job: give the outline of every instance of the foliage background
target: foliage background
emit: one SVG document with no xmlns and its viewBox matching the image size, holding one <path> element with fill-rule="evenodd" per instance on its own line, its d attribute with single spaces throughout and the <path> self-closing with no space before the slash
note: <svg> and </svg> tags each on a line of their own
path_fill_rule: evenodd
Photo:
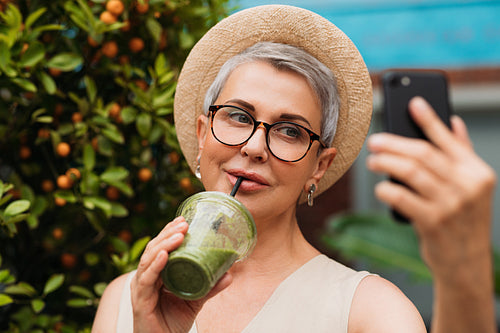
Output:
<svg viewBox="0 0 500 333">
<path fill-rule="evenodd" d="M 30 0 L 16 1 L 0 0 L 0 331 L 19 332 L 66 332 L 89 331 L 99 298 L 106 284 L 116 276 L 134 268 L 146 242 L 174 217 L 176 206 L 188 195 L 201 189 L 181 156 L 173 127 L 172 106 L 177 76 L 190 49 L 206 30 L 230 12 L 226 0 Z"/>
</svg>

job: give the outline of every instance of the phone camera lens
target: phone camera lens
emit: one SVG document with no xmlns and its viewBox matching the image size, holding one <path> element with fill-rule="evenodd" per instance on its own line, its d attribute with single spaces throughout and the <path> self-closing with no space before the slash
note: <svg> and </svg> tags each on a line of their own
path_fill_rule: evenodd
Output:
<svg viewBox="0 0 500 333">
<path fill-rule="evenodd" d="M 401 79 L 401 84 L 406 87 L 410 85 L 411 83 L 411 79 L 407 76 L 403 76 Z"/>
</svg>

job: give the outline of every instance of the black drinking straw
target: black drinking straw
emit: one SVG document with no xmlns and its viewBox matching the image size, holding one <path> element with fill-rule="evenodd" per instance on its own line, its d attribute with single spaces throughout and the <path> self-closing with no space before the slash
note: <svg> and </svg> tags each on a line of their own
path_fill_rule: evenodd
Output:
<svg viewBox="0 0 500 333">
<path fill-rule="evenodd" d="M 230 194 L 230 195 L 234 197 L 239 188 L 240 185 L 243 179 L 244 178 L 240 176 L 237 180 Z"/>
</svg>

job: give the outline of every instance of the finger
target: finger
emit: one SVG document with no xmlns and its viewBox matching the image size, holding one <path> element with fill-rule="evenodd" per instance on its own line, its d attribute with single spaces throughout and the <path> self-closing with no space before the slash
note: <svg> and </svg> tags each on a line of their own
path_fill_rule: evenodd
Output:
<svg viewBox="0 0 500 333">
<path fill-rule="evenodd" d="M 454 148 L 456 147 L 455 141 L 456 141 L 451 131 L 438 116 L 436 112 L 426 100 L 418 96 L 411 99 L 409 103 L 409 111 L 412 118 L 415 122 L 422 130 L 428 139 L 442 150 L 449 153 L 457 153 Z"/>
<path fill-rule="evenodd" d="M 149 267 L 141 274 L 136 274 L 136 286 L 135 290 L 137 297 L 137 301 L 140 302 L 141 300 L 146 301 L 151 301 L 154 297 L 158 297 L 158 286 L 157 282 L 159 278 L 161 271 L 166 264 L 168 257 L 167 251 L 163 250 L 158 253 L 158 254 Z"/>
<path fill-rule="evenodd" d="M 368 140 L 368 149 L 376 155 L 387 154 L 398 156 L 402 158 L 414 160 L 414 163 L 418 163 L 421 167 L 443 179 L 449 178 L 449 159 L 438 149 L 435 146 L 424 140 L 414 139 L 387 133 L 378 133 L 370 136 Z M 368 168 L 375 172 L 391 174 L 398 168 L 398 165 L 384 164 L 384 169 L 373 169 L 374 165 L 368 164 L 371 160 L 367 159 L 367 163 Z"/>
<path fill-rule="evenodd" d="M 159 250 L 164 249 L 165 244 L 158 246 L 160 244 L 177 233 L 186 234 L 189 226 L 185 221 L 183 217 L 180 217 L 175 219 L 171 222 L 167 224 L 159 234 L 148 243 L 144 252 L 141 257 L 141 263 L 146 266 L 148 266 L 158 253 Z M 168 250 L 169 252 L 172 250 Z"/>
<path fill-rule="evenodd" d="M 471 149 L 473 149 L 473 145 L 471 140 L 470 139 L 466 125 L 462 118 L 458 116 L 455 115 L 450 118 L 452 130 L 456 138 L 465 145 Z"/>
<path fill-rule="evenodd" d="M 137 274 L 140 275 L 144 272 L 151 266 L 153 261 L 157 258 L 159 251 L 165 251 L 170 252 L 177 248 L 182 242 L 184 238 L 184 233 L 180 232 L 177 232 L 167 238 L 162 240 L 158 243 L 157 243 L 152 247 L 148 245 L 147 249 L 141 257 L 137 270 Z"/>
<path fill-rule="evenodd" d="M 427 215 L 428 207 L 427 201 L 423 200 L 420 196 L 414 194 L 411 190 L 404 186 L 390 181 L 382 181 L 375 186 L 375 194 L 377 198 L 400 213 L 402 215 L 411 221 L 420 220 Z"/>
<path fill-rule="evenodd" d="M 428 199 L 439 196 L 442 188 L 441 184 L 443 180 L 431 170 L 426 168 L 413 159 L 406 158 L 398 155 L 382 153 L 368 156 L 366 162 L 368 169 L 374 172 L 386 174 L 395 179 L 405 184 L 411 188 L 417 193 Z"/>
</svg>

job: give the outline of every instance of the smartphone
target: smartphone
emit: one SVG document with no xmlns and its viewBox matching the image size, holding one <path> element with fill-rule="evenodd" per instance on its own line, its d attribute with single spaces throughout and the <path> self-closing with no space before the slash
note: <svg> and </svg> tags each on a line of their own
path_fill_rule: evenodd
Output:
<svg viewBox="0 0 500 333">
<path fill-rule="evenodd" d="M 450 122 L 451 110 L 449 102 L 447 80 L 445 74 L 439 71 L 387 71 L 382 76 L 383 100 L 383 118 L 386 131 L 395 134 L 412 138 L 427 139 L 422 131 L 413 121 L 410 116 L 408 106 L 410 100 L 416 96 L 421 96 L 430 104 L 444 123 L 450 128 Z M 392 215 L 396 221 L 409 223 L 407 219 L 396 211 L 392 210 Z M 393 179 L 390 180 L 401 183 Z"/>
</svg>

